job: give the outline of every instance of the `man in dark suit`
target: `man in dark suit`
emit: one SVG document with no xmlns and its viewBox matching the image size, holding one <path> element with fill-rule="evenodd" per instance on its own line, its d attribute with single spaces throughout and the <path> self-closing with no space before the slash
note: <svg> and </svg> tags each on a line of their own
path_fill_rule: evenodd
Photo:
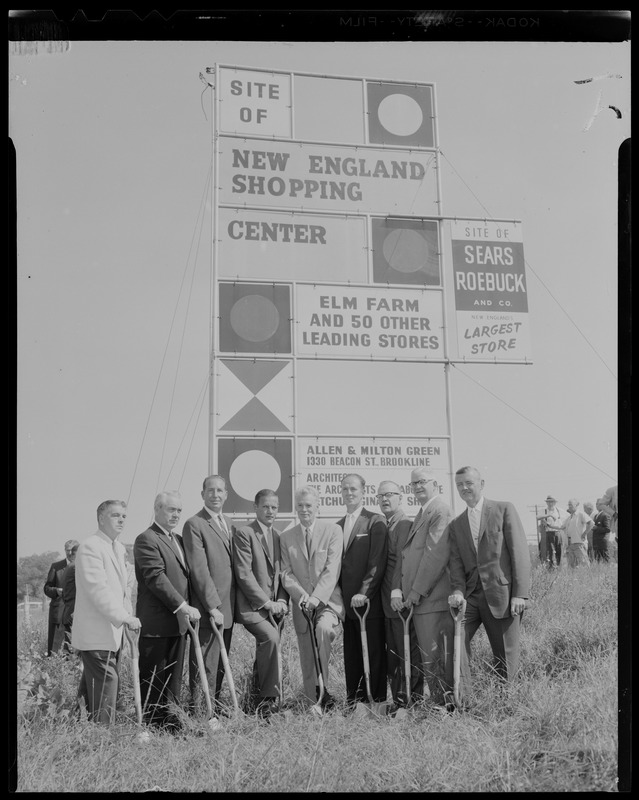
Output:
<svg viewBox="0 0 639 800">
<path fill-rule="evenodd" d="M 190 570 L 193 595 L 193 604 L 200 612 L 202 618 L 199 635 L 211 697 L 216 714 L 220 709 L 219 699 L 224 673 L 223 661 L 220 657 L 220 647 L 212 626 L 223 627 L 223 639 L 226 650 L 230 651 L 234 617 L 235 599 L 235 579 L 233 565 L 232 541 L 234 530 L 231 520 L 222 513 L 227 494 L 225 478 L 213 474 L 204 480 L 201 494 L 204 501 L 203 509 L 184 523 L 182 536 Z M 190 647 L 189 676 L 192 704 L 196 706 L 199 693 L 198 670 L 194 647 Z"/>
<path fill-rule="evenodd" d="M 405 676 L 403 679 L 404 651 L 404 623 L 397 612 L 392 609 L 391 604 L 392 581 L 398 554 L 398 540 L 407 538 L 412 522 L 401 507 L 402 497 L 400 486 L 395 482 L 390 480 L 379 483 L 377 498 L 380 509 L 386 518 L 388 534 L 388 547 L 387 562 L 381 590 L 382 603 L 385 619 L 387 674 L 394 703 L 398 706 L 410 703 L 411 699 L 423 699 L 423 673 L 421 667 L 421 658 L 412 617 L 409 624 L 409 636 L 411 671 L 410 698 L 405 698 Z"/>
<path fill-rule="evenodd" d="M 345 609 L 344 632 L 344 660 L 347 697 L 347 703 L 368 702 L 365 683 L 361 634 L 361 615 L 368 601 L 370 605 L 365 625 L 370 665 L 370 685 L 373 702 L 385 702 L 387 695 L 384 614 L 382 605 L 381 588 L 386 567 L 388 544 L 385 516 L 365 510 L 363 503 L 366 484 L 364 478 L 357 474 L 348 474 L 341 479 L 341 492 L 348 514 L 336 523 L 344 530 L 344 547 L 339 581 Z"/>
<path fill-rule="evenodd" d="M 75 565 L 75 558 L 79 544 L 74 544 L 67 555 L 70 562 L 64 573 L 63 580 L 63 591 L 62 595 L 63 607 L 62 623 L 64 634 L 64 640 L 63 649 L 66 654 L 70 656 L 73 651 L 71 645 L 72 626 L 76 596 Z"/>
<path fill-rule="evenodd" d="M 235 620 L 243 625 L 256 640 L 256 666 L 259 695 L 258 715 L 268 718 L 277 708 L 277 699 L 280 691 L 278 659 L 279 631 L 270 619 L 277 623 L 288 610 L 288 595 L 280 580 L 281 569 L 280 536 L 274 525 L 279 506 L 277 494 L 268 488 L 257 492 L 254 504 L 256 519 L 249 525 L 236 529 L 233 539 L 233 562 L 236 584 Z"/>
<path fill-rule="evenodd" d="M 190 604 L 189 571 L 180 539 L 174 532 L 181 512 L 181 497 L 176 491 L 160 492 L 154 503 L 154 521 L 150 528 L 137 536 L 134 543 L 135 570 L 138 587 L 136 614 L 140 620 L 142 628 L 139 646 L 139 674 L 145 721 L 174 733 L 180 730 L 181 724 L 169 707 L 169 703 L 179 703 L 187 625 L 187 619 L 191 624 L 200 618 L 200 612 Z"/>
<path fill-rule="evenodd" d="M 448 605 L 450 586 L 448 567 L 450 549 L 448 525 L 452 517 L 451 508 L 441 499 L 438 480 L 424 468 L 419 467 L 411 472 L 411 488 L 421 507 L 407 535 L 398 542 L 398 554 L 391 595 L 391 607 L 397 611 L 412 608 L 417 641 L 421 655 L 420 661 L 432 702 L 438 710 L 450 710 L 453 681 L 453 652 L 454 623 Z"/>
<path fill-rule="evenodd" d="M 465 634 L 465 646 L 461 660 L 461 690 L 463 694 L 469 685 L 470 642 L 480 625 L 484 625 L 493 653 L 493 662 L 496 673 L 506 681 L 513 681 L 518 670 L 520 622 L 530 590 L 531 568 L 527 539 L 517 511 L 511 503 L 483 498 L 484 481 L 476 468 L 466 465 L 457 471 L 455 477 L 457 490 L 468 508 L 450 523 L 451 555 L 449 562 L 452 592 L 448 599 L 450 607 L 458 608 L 465 598 L 467 603 L 464 620 Z"/>
<path fill-rule="evenodd" d="M 596 499 L 596 512 L 593 516 L 594 525 L 592 529 L 593 537 L 593 547 L 594 559 L 597 561 L 609 561 L 608 537 L 610 533 L 611 515 L 606 511 L 601 498 Z"/>
<path fill-rule="evenodd" d="M 62 621 L 64 604 L 62 596 L 63 592 L 64 574 L 71 561 L 69 557 L 73 547 L 79 545 L 78 540 L 68 540 L 64 546 L 66 557 L 51 564 L 44 587 L 44 594 L 51 599 L 49 606 L 47 654 L 49 656 L 61 649 L 64 639 L 64 629 Z"/>
</svg>

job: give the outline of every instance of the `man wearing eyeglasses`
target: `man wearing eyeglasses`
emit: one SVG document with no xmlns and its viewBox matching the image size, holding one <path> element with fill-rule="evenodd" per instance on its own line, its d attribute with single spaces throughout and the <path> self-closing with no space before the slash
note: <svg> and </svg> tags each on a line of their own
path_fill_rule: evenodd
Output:
<svg viewBox="0 0 639 800">
<path fill-rule="evenodd" d="M 359 474 L 346 474 L 341 481 L 341 491 L 347 514 L 337 522 L 344 532 L 344 545 L 339 582 L 342 593 L 346 615 L 343 625 L 344 657 L 347 702 L 352 709 L 357 702 L 368 702 L 364 673 L 360 618 L 366 610 L 365 606 L 370 603 L 365 624 L 370 665 L 370 685 L 373 702 L 385 702 L 387 693 L 385 639 L 385 622 L 381 596 L 381 588 L 387 560 L 387 529 L 385 517 L 364 509 L 365 479 Z"/>
<path fill-rule="evenodd" d="M 376 497 L 381 511 L 385 515 L 388 532 L 388 549 L 386 569 L 382 583 L 381 595 L 385 621 L 387 676 L 395 706 L 408 705 L 412 697 L 418 699 L 423 698 L 423 676 L 420 666 L 421 658 L 412 617 L 409 623 L 409 632 L 411 671 L 411 698 L 405 697 L 402 675 L 404 659 L 404 624 L 398 613 L 391 608 L 392 581 L 398 552 L 398 541 L 405 539 L 412 525 L 412 521 L 406 514 L 401 506 L 403 497 L 399 486 L 396 482 L 388 480 L 380 483 Z"/>
<path fill-rule="evenodd" d="M 530 590 L 531 562 L 526 536 L 519 516 L 512 503 L 490 500 L 483 496 L 484 481 L 476 467 L 466 466 L 456 471 L 455 480 L 458 492 L 468 507 L 450 525 L 451 548 L 450 569 L 452 592 L 448 600 L 450 607 L 459 608 L 466 599 L 466 608 L 463 624 L 465 631 L 465 648 L 462 652 L 461 665 L 461 694 L 465 694 L 469 685 L 470 642 L 479 626 L 483 624 L 491 646 L 495 671 L 504 681 L 513 681 L 518 668 L 520 622 Z"/>
<path fill-rule="evenodd" d="M 398 543 L 399 551 L 394 573 L 391 606 L 396 611 L 412 607 L 414 624 L 425 678 L 434 708 L 443 711 L 452 710 L 450 693 L 453 687 L 453 669 L 452 648 L 454 632 L 454 623 L 448 607 L 450 588 L 448 565 L 450 550 L 448 526 L 452 516 L 450 508 L 441 498 L 438 480 L 424 468 L 417 468 L 411 472 L 411 488 L 421 507 L 404 541 Z"/>
</svg>

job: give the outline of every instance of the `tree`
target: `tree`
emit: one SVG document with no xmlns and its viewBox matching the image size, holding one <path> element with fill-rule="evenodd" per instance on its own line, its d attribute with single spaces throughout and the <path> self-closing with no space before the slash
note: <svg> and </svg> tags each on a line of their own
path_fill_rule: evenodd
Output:
<svg viewBox="0 0 639 800">
<path fill-rule="evenodd" d="M 44 587 L 50 566 L 54 561 L 58 561 L 61 557 L 59 553 L 55 551 L 49 551 L 41 554 L 36 554 L 18 559 L 17 566 L 17 596 L 19 601 L 22 601 L 28 587 L 30 599 L 42 599 L 45 597 L 44 592 Z"/>
</svg>

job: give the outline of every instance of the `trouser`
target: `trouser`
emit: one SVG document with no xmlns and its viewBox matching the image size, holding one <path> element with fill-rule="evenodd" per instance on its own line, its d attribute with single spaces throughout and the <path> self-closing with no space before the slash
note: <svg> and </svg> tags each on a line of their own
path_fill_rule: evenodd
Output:
<svg viewBox="0 0 639 800">
<path fill-rule="evenodd" d="M 219 699 L 225 672 L 218 639 L 211 627 L 199 626 L 198 635 L 207 677 L 210 695 L 214 710 L 220 706 Z M 191 643 L 189 655 L 189 684 L 192 703 L 196 704 L 201 691 L 200 679 L 194 644 Z M 223 640 L 226 652 L 230 653 L 233 625 L 223 630 Z"/>
<path fill-rule="evenodd" d="M 179 727 L 176 716 L 170 709 L 170 703 L 179 704 L 180 699 L 185 643 L 185 636 L 159 637 L 146 637 L 142 635 L 139 640 L 139 675 L 144 718 L 147 723 L 163 727 Z"/>
<path fill-rule="evenodd" d="M 260 698 L 277 698 L 280 690 L 279 683 L 278 649 L 279 641 L 279 631 L 268 619 L 262 619 L 257 622 L 249 623 L 243 623 L 245 628 L 256 638 L 256 655 L 254 669 L 257 673 L 258 694 Z"/>
<path fill-rule="evenodd" d="M 576 567 L 590 564 L 588 556 L 586 543 L 579 543 L 569 544 L 566 555 L 569 568 L 570 567 Z"/>
<path fill-rule="evenodd" d="M 115 652 L 106 650 L 81 651 L 83 670 L 77 695 L 84 698 L 86 704 L 89 720 L 104 724 L 109 724 L 114 721 L 119 688 L 119 658 L 121 650 Z"/>
<path fill-rule="evenodd" d="M 360 619 L 351 619 L 348 615 L 343 622 L 344 660 L 347 701 L 352 702 L 358 701 L 367 702 L 367 695 L 364 671 L 361 626 Z M 368 615 L 365 625 L 369 662 L 371 696 L 374 702 L 385 702 L 387 695 L 386 666 L 384 623 L 384 616 L 372 618 Z"/>
<path fill-rule="evenodd" d="M 562 546 L 559 537 L 555 531 L 546 531 L 546 558 L 549 564 L 552 565 L 560 566 L 562 554 Z"/>
<path fill-rule="evenodd" d="M 397 613 L 394 617 L 385 619 L 386 641 L 387 672 L 393 701 L 397 704 L 406 705 L 423 700 L 424 690 L 424 679 L 421 661 L 421 653 L 417 641 L 413 619 L 409 622 L 409 644 L 411 669 L 410 682 L 410 698 L 406 697 L 406 682 L 404 672 L 404 623 Z"/>
<path fill-rule="evenodd" d="M 453 692 L 453 655 L 454 621 L 448 608 L 444 610 L 425 613 L 415 613 L 412 618 L 421 655 L 421 663 L 432 701 L 441 705 L 445 704 L 446 700 L 445 694 Z"/>
<path fill-rule="evenodd" d="M 494 617 L 488 605 L 483 589 L 480 585 L 469 595 L 462 624 L 464 647 L 461 654 L 460 675 L 460 695 L 467 695 L 471 685 L 470 663 L 471 657 L 471 640 L 478 629 L 483 623 L 493 654 L 493 669 L 504 681 L 513 682 L 518 670 L 520 649 L 519 636 L 522 614 L 513 617 L 510 613 L 503 619 Z"/>
<path fill-rule="evenodd" d="M 48 622 L 48 631 L 47 654 L 49 656 L 61 649 L 64 641 L 64 628 L 62 624 L 51 621 Z"/>
<path fill-rule="evenodd" d="M 325 607 L 319 613 L 315 620 L 315 635 L 317 640 L 322 677 L 325 689 L 328 685 L 329 671 L 329 661 L 333 642 L 339 630 L 340 620 L 332 609 Z M 316 692 L 318 682 L 313 655 L 310 628 L 308 624 L 303 632 L 297 631 L 298 645 L 303 682 L 304 695 L 314 703 L 317 699 Z"/>
<path fill-rule="evenodd" d="M 603 541 L 595 541 L 593 544 L 593 549 L 594 559 L 597 561 L 609 561 L 609 547 L 608 542 L 605 538 Z"/>
</svg>

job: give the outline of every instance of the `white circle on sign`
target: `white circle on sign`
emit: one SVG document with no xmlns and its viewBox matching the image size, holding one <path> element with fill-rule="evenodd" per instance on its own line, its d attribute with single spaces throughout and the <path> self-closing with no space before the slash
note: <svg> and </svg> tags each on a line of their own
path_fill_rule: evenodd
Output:
<svg viewBox="0 0 639 800">
<path fill-rule="evenodd" d="M 410 273 L 419 271 L 427 264 L 430 250 L 428 243 L 418 231 L 410 229 L 395 229 L 385 237 L 382 247 L 383 254 L 390 267 L 402 273 Z"/>
<path fill-rule="evenodd" d="M 276 459 L 271 455 L 261 450 L 250 450 L 239 455 L 234 461 L 229 471 L 229 479 L 234 492 L 244 499 L 253 501 L 257 492 L 266 487 L 277 491 L 281 481 L 281 469 Z"/>
<path fill-rule="evenodd" d="M 407 136 L 415 133 L 421 126 L 424 119 L 422 110 L 418 102 L 408 95 L 401 93 L 387 95 L 378 105 L 378 117 L 383 127 L 391 133 L 400 136 Z"/>
</svg>

